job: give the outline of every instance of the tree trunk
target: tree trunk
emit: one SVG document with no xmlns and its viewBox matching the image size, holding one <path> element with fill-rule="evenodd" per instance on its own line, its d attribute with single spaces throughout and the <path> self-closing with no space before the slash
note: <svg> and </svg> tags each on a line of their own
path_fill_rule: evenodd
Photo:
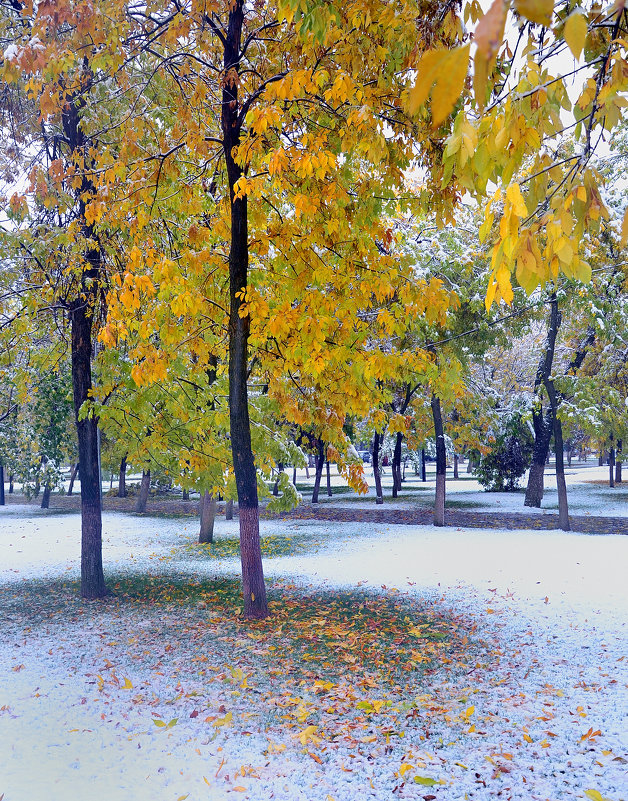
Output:
<svg viewBox="0 0 628 801">
<path fill-rule="evenodd" d="M 319 502 L 319 494 L 323 468 L 325 460 L 325 447 L 322 439 L 317 439 L 317 451 L 315 465 L 315 475 L 312 499 L 312 503 L 315 504 Z"/>
<path fill-rule="evenodd" d="M 421 478 L 422 482 L 426 482 L 426 457 L 425 450 L 424 447 L 421 451 Z"/>
<path fill-rule="evenodd" d="M 41 507 L 40 508 L 44 509 L 48 509 L 50 505 L 51 489 L 50 483 L 46 482 L 44 486 L 44 491 L 42 497 Z"/>
<path fill-rule="evenodd" d="M 127 456 L 126 453 L 121 459 L 119 476 L 118 497 L 123 498 L 127 496 L 126 485 Z"/>
<path fill-rule="evenodd" d="M 14 492 L 14 475 L 11 473 L 9 476 L 9 494 L 13 494 Z"/>
<path fill-rule="evenodd" d="M 398 497 L 398 493 L 401 488 L 401 459 L 402 447 L 403 433 L 397 431 L 396 436 L 392 464 L 392 475 L 393 479 L 392 496 L 394 498 Z"/>
<path fill-rule="evenodd" d="M 182 501 L 189 501 L 190 498 L 188 489 L 182 489 Z"/>
<path fill-rule="evenodd" d="M 240 547 L 244 609 L 244 617 L 259 619 L 268 615 L 259 532 L 259 513 L 256 469 L 252 450 L 247 388 L 250 316 L 240 314 L 248 279 L 249 252 L 248 247 L 248 219 L 247 196 L 236 197 L 235 185 L 243 174 L 242 168 L 234 159 L 235 151 L 240 143 L 242 121 L 239 108 L 237 75 L 242 66 L 241 39 L 244 14 L 244 0 L 234 0 L 230 6 L 228 21 L 223 40 L 223 73 L 226 77 L 222 91 L 221 120 L 224 154 L 229 188 L 231 219 L 231 237 L 229 255 L 229 286 L 230 300 L 229 323 L 229 401 L 231 446 L 239 508 Z"/>
<path fill-rule="evenodd" d="M 275 482 L 273 487 L 273 491 L 272 492 L 273 496 L 278 497 L 279 493 L 278 487 L 279 483 L 279 474 L 283 472 L 284 468 L 284 467 L 283 463 L 278 463 L 278 474 Z"/>
<path fill-rule="evenodd" d="M 73 467 L 70 477 L 67 495 L 72 497 L 74 486 L 75 480 L 78 473 L 79 467 L 79 462 L 76 462 Z"/>
<path fill-rule="evenodd" d="M 556 413 L 554 424 L 554 439 L 556 455 L 556 474 L 559 510 L 559 527 L 565 531 L 570 531 L 570 524 L 568 506 L 568 500 L 564 468 L 564 454 L 562 434 L 562 424 Z"/>
<path fill-rule="evenodd" d="M 209 543 L 213 542 L 213 535 L 216 512 L 216 500 L 215 496 L 206 491 L 201 497 L 200 506 L 200 522 L 199 543 Z"/>
<path fill-rule="evenodd" d="M 326 460 L 326 475 L 327 489 L 327 493 L 328 497 L 332 497 L 331 479 L 330 472 L 330 464 L 329 460 Z"/>
<path fill-rule="evenodd" d="M 381 443 L 383 439 L 383 433 L 381 434 L 375 431 L 373 445 L 372 461 L 376 495 L 376 504 L 383 504 L 384 501 L 382 489 L 380 463 L 380 453 Z"/>
<path fill-rule="evenodd" d="M 85 288 L 84 296 L 73 304 L 70 312 L 71 326 L 71 346 L 73 393 L 79 457 L 79 477 L 81 485 L 81 519 L 82 535 L 81 558 L 81 596 L 91 600 L 103 597 L 107 594 L 102 561 L 102 528 L 100 476 L 98 452 L 98 417 L 91 415 L 79 419 L 80 409 L 90 396 L 92 389 L 91 363 L 92 353 L 92 322 L 93 306 L 96 301 L 93 285 Z M 91 253 L 87 260 L 93 264 L 100 263 L 100 253 Z M 90 277 L 87 270 L 84 277 Z"/>
<path fill-rule="evenodd" d="M 138 513 L 145 513 L 150 490 L 151 474 L 150 468 L 147 470 L 143 471 L 139 494 L 137 499 L 135 511 Z"/>
<path fill-rule="evenodd" d="M 0 506 L 4 506 L 6 502 L 5 499 L 4 474 L 4 466 L 2 462 L 0 462 Z"/>
<path fill-rule="evenodd" d="M 598 466 L 603 466 L 604 462 L 605 455 L 605 451 L 603 447 L 600 447 L 600 449 L 598 459 Z"/>
<path fill-rule="evenodd" d="M 434 525 L 442 527 L 445 523 L 445 503 L 446 481 L 446 451 L 440 399 L 432 394 L 431 404 L 434 427 L 436 447 L 436 486 L 434 516 Z"/>
<path fill-rule="evenodd" d="M 292 482 L 295 487 L 296 487 L 297 481 L 297 469 L 295 466 L 293 469 L 293 473 Z"/>
<path fill-rule="evenodd" d="M 615 483 L 618 484 L 622 483 L 622 457 L 621 457 L 623 445 L 623 441 L 619 438 L 617 441 L 616 459 L 615 472 Z"/>
<path fill-rule="evenodd" d="M 459 476 L 459 458 L 458 454 L 454 453 L 453 466 L 453 478 L 458 480 Z"/>
<path fill-rule="evenodd" d="M 544 469 L 549 456 L 549 447 L 551 438 L 554 431 L 554 416 L 555 410 L 551 403 L 544 412 L 539 395 L 540 389 L 547 384 L 551 375 L 557 335 L 561 320 L 555 291 L 550 298 L 550 315 L 545 346 L 536 373 L 534 389 L 537 396 L 536 402 L 533 407 L 532 419 L 535 437 L 532 462 L 525 496 L 524 505 L 532 507 L 540 507 L 544 490 Z"/>
<path fill-rule="evenodd" d="M 466 472 L 467 474 L 471 474 L 473 470 L 473 462 L 471 457 L 469 455 L 466 468 Z"/>
<path fill-rule="evenodd" d="M 609 457 L 608 461 L 609 469 L 609 487 L 614 489 L 615 483 L 615 456 L 614 439 L 611 433 L 610 440 Z"/>
<path fill-rule="evenodd" d="M 233 518 L 233 508 L 234 504 L 232 499 L 231 499 L 227 501 L 225 508 L 225 519 L 228 520 L 232 520 Z"/>
</svg>

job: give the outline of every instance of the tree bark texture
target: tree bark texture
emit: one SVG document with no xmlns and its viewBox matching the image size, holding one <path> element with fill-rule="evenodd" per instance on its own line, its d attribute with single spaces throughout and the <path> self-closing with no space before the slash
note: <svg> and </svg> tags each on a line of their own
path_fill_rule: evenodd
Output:
<svg viewBox="0 0 628 801">
<path fill-rule="evenodd" d="M 151 472 L 149 468 L 148 470 L 143 471 L 141 483 L 135 510 L 138 513 L 145 513 L 149 496 L 151 479 Z"/>
<path fill-rule="evenodd" d="M 330 467 L 330 463 L 328 459 L 326 461 L 326 473 L 327 493 L 328 497 L 332 497 L 333 493 L 332 494 L 331 480 Z"/>
<path fill-rule="evenodd" d="M 392 468 L 393 485 L 392 492 L 392 497 L 396 499 L 401 488 L 401 459 L 402 449 L 403 433 L 397 431 L 395 440 L 395 444 L 393 453 Z"/>
<path fill-rule="evenodd" d="M 425 447 L 421 451 L 421 481 L 426 483 L 426 460 Z"/>
<path fill-rule="evenodd" d="M 615 483 L 618 484 L 622 483 L 622 454 L 623 442 L 620 438 L 617 441 L 616 457 L 615 474 Z"/>
<path fill-rule="evenodd" d="M 446 481 L 446 451 L 440 399 L 432 394 L 431 402 L 431 406 L 434 425 L 434 429 L 436 446 L 436 485 L 434 515 L 434 525 L 439 526 L 445 526 L 445 503 Z"/>
<path fill-rule="evenodd" d="M 200 507 L 200 522 L 199 543 L 209 543 L 213 542 L 213 535 L 216 512 L 216 497 L 208 492 L 205 492 L 201 498 Z"/>
<path fill-rule="evenodd" d="M 375 431 L 373 442 L 373 450 L 372 457 L 373 471 L 376 493 L 376 504 L 383 504 L 384 501 L 383 496 L 381 478 L 380 455 L 381 447 L 381 443 L 383 439 L 383 433 L 381 434 Z"/>
<path fill-rule="evenodd" d="M 13 494 L 14 490 L 14 475 L 10 473 L 9 478 L 9 494 Z"/>
<path fill-rule="evenodd" d="M 226 502 L 225 511 L 225 519 L 228 520 L 232 520 L 233 518 L 233 509 L 234 503 L 232 499 L 231 499 Z"/>
<path fill-rule="evenodd" d="M 454 454 L 453 465 L 453 478 L 458 480 L 459 476 L 459 458 L 458 454 Z"/>
<path fill-rule="evenodd" d="M 565 531 L 569 531 L 571 527 L 569 518 L 567 490 L 565 477 L 564 464 L 564 456 L 562 432 L 562 425 L 560 420 L 556 414 L 554 425 L 554 438 L 556 454 L 556 474 L 559 512 L 559 527 Z"/>
<path fill-rule="evenodd" d="M 317 451 L 315 459 L 315 474 L 313 491 L 312 496 L 312 503 L 315 504 L 319 502 L 319 497 L 320 487 L 325 458 L 325 446 L 322 439 L 317 439 Z"/>
<path fill-rule="evenodd" d="M 242 169 L 234 159 L 234 150 L 239 145 L 243 119 L 239 107 L 237 75 L 242 63 L 241 42 L 244 13 L 244 0 L 234 0 L 230 7 L 227 29 L 224 38 L 224 71 L 225 81 L 222 93 L 221 126 L 230 198 L 231 222 L 231 237 L 229 255 L 229 283 L 230 299 L 229 322 L 229 393 L 230 433 L 233 463 L 239 507 L 240 545 L 244 610 L 245 617 L 260 619 L 268 615 L 259 532 L 259 514 L 256 471 L 252 449 L 247 387 L 250 318 L 239 314 L 248 279 L 248 220 L 247 197 L 236 197 L 235 185 L 242 175 Z"/>
<path fill-rule="evenodd" d="M 118 497 L 123 498 L 127 496 L 126 487 L 126 481 L 127 459 L 127 454 L 121 458 L 119 475 L 118 492 Z"/>
<path fill-rule="evenodd" d="M 5 499 L 4 475 L 4 466 L 0 461 L 0 506 L 4 506 L 6 502 Z"/>
</svg>

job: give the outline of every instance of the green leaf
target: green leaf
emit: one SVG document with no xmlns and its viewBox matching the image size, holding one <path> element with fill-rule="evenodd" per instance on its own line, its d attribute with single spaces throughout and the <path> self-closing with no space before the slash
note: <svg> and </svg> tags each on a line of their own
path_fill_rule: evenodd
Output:
<svg viewBox="0 0 628 801">
<path fill-rule="evenodd" d="M 414 782 L 421 785 L 426 786 L 434 786 L 440 783 L 436 780 L 430 777 L 414 776 Z"/>
</svg>

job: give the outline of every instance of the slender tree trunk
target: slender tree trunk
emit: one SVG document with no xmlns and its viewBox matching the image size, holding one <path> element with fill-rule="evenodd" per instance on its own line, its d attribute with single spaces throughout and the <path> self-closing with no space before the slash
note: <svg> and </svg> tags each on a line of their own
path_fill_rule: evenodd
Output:
<svg viewBox="0 0 628 801">
<path fill-rule="evenodd" d="M 71 473 L 69 483 L 67 496 L 72 496 L 74 488 L 74 485 L 79 468 L 79 462 L 76 462 L 73 467 Z"/>
<path fill-rule="evenodd" d="M 605 451 L 603 447 L 600 447 L 600 449 L 598 459 L 598 466 L 601 466 L 600 467 L 604 465 Z"/>
<path fill-rule="evenodd" d="M 213 542 L 213 535 L 216 512 L 216 500 L 215 496 L 206 491 L 201 497 L 200 508 L 200 522 L 199 543 L 209 543 Z"/>
<path fill-rule="evenodd" d="M 0 506 L 4 506 L 6 502 L 5 499 L 4 472 L 4 466 L 2 462 L 0 462 Z"/>
<path fill-rule="evenodd" d="M 225 519 L 228 520 L 232 520 L 233 518 L 233 509 L 234 503 L 232 499 L 229 499 L 226 504 L 225 509 Z"/>
<path fill-rule="evenodd" d="M 395 445 L 393 453 L 392 468 L 393 485 L 392 492 L 392 497 L 394 498 L 398 497 L 398 493 L 401 488 L 401 459 L 403 435 L 400 431 L 396 433 Z"/>
<path fill-rule="evenodd" d="M 306 479 L 309 479 L 310 477 L 309 472 L 309 468 L 308 463 L 306 463 L 305 468 L 306 475 Z"/>
<path fill-rule="evenodd" d="M 315 475 L 312 499 L 312 503 L 315 504 L 319 502 L 319 494 L 323 468 L 325 460 L 325 448 L 323 440 L 319 438 L 317 441 L 317 451 L 315 465 Z"/>
<path fill-rule="evenodd" d="M 469 455 L 466 468 L 466 472 L 467 474 L 471 474 L 473 470 L 473 462 L 471 457 Z"/>
<path fill-rule="evenodd" d="M 446 481 L 446 451 L 440 399 L 432 394 L 431 404 L 434 427 L 436 447 L 436 486 L 434 516 L 434 525 L 442 527 L 445 523 L 445 503 Z"/>
<path fill-rule="evenodd" d="M 618 484 L 622 483 L 622 455 L 623 442 L 620 438 L 617 441 L 616 459 L 615 472 L 615 483 Z"/>
<path fill-rule="evenodd" d="M 292 482 L 295 487 L 296 487 L 297 481 L 297 469 L 295 466 L 293 469 L 293 473 Z"/>
<path fill-rule="evenodd" d="M 240 143 L 242 121 L 239 105 L 237 76 L 242 65 L 241 40 L 244 11 L 244 0 L 234 0 L 231 5 L 223 42 L 224 56 L 223 73 L 226 77 L 222 91 L 221 122 L 225 163 L 229 188 L 231 219 L 231 238 L 229 254 L 229 283 L 230 301 L 229 324 L 229 401 L 231 445 L 239 508 L 240 547 L 244 609 L 245 617 L 254 619 L 265 618 L 268 614 L 259 532 L 259 513 L 256 470 L 252 448 L 247 388 L 250 316 L 240 314 L 248 279 L 249 252 L 248 247 L 248 219 L 247 196 L 236 197 L 235 185 L 243 174 L 242 168 L 234 159 L 235 151 Z"/>
<path fill-rule="evenodd" d="M 326 473 L 327 493 L 328 497 L 332 497 L 331 479 L 330 470 L 330 464 L 329 460 L 326 460 Z"/>
<path fill-rule="evenodd" d="M 118 497 L 123 498 L 127 496 L 126 485 L 127 456 L 129 454 L 125 454 L 121 459 L 119 476 Z"/>
<path fill-rule="evenodd" d="M 44 491 L 42 496 L 41 509 L 48 509 L 50 505 L 51 489 L 50 485 L 47 481 L 44 486 Z"/>
<path fill-rule="evenodd" d="M 189 501 L 190 499 L 189 490 L 184 488 L 183 490 L 182 488 L 182 501 Z"/>
<path fill-rule="evenodd" d="M 457 453 L 454 454 L 453 465 L 453 478 L 458 480 L 459 476 L 459 457 Z"/>
<path fill-rule="evenodd" d="M 284 467 L 283 463 L 278 463 L 278 474 L 275 482 L 273 488 L 272 492 L 273 496 L 278 497 L 279 493 L 279 474 L 284 471 Z"/>
<path fill-rule="evenodd" d="M 139 494 L 138 497 L 135 510 L 138 513 L 145 513 L 150 490 L 151 476 L 151 472 L 150 469 L 143 471 Z"/>
<path fill-rule="evenodd" d="M 383 439 L 383 431 L 382 434 L 375 432 L 373 442 L 373 452 L 372 457 L 373 471 L 376 493 L 376 504 L 383 504 L 384 501 L 383 496 L 381 479 L 380 456 L 381 443 Z"/>
<path fill-rule="evenodd" d="M 567 531 L 571 530 L 570 524 L 568 506 L 568 499 L 564 468 L 564 454 L 562 434 L 562 425 L 560 420 L 555 413 L 554 430 L 554 438 L 556 454 L 556 474 L 559 510 L 559 525 L 562 530 Z"/>
<path fill-rule="evenodd" d="M 14 475 L 11 473 L 9 476 L 9 494 L 13 494 L 14 492 Z"/>
<path fill-rule="evenodd" d="M 425 447 L 421 451 L 421 478 L 422 482 L 426 482 L 426 460 Z"/>
<path fill-rule="evenodd" d="M 610 443 L 608 464 L 609 466 L 609 487 L 614 488 L 615 484 L 615 457 L 614 438 L 612 434 L 610 436 Z"/>
</svg>

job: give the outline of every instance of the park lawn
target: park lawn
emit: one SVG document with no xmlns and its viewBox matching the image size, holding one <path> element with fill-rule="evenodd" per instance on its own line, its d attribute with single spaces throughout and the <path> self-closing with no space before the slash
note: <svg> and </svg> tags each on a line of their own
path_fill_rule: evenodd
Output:
<svg viewBox="0 0 628 801">
<path fill-rule="evenodd" d="M 105 514 L 105 561 L 112 597 L 103 602 L 81 602 L 77 592 L 79 515 L 35 515 L 27 508 L 0 509 L 0 604 L 2 610 L 0 716 L 0 792 L 6 801 L 97 798 L 123 799 L 301 799 L 345 801 L 361 798 L 598 798 L 622 799 L 626 776 L 626 634 L 625 539 L 539 531 L 515 532 L 293 521 L 265 521 L 261 524 L 272 618 L 256 623 L 240 621 L 236 522 L 218 521 L 215 545 L 197 546 L 195 521 Z"/>
</svg>

